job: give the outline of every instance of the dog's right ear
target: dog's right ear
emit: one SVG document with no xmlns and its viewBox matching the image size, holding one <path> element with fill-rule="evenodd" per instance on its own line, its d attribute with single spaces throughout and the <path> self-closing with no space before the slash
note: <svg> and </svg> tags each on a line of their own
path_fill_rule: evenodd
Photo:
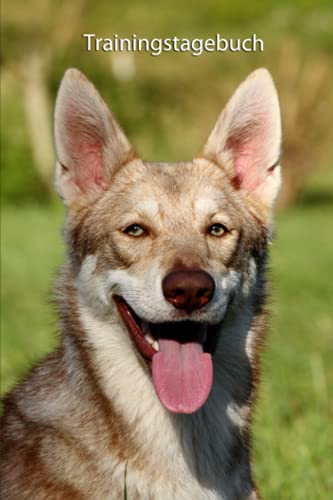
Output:
<svg viewBox="0 0 333 500">
<path fill-rule="evenodd" d="M 55 110 L 55 144 L 57 159 L 55 184 L 57 191 L 65 205 L 70 205 L 77 196 L 95 191 L 107 189 L 112 176 L 119 167 L 125 164 L 136 156 L 132 147 L 107 106 L 93 85 L 82 73 L 75 69 L 69 69 L 65 73 L 58 92 Z"/>
</svg>

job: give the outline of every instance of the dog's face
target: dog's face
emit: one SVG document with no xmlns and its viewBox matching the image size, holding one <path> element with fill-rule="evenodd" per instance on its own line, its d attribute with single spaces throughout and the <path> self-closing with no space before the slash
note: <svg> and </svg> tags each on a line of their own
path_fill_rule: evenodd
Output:
<svg viewBox="0 0 333 500">
<path fill-rule="evenodd" d="M 175 164 L 160 164 L 145 162 L 137 157 L 120 128 L 94 88 L 78 71 L 70 70 L 64 78 L 57 99 L 55 132 L 58 159 L 56 179 L 57 188 L 68 209 L 67 234 L 73 261 L 77 266 L 80 292 L 84 300 L 104 315 L 114 309 L 126 327 L 125 332 L 140 357 L 152 365 L 153 381 L 161 402 L 172 412 L 190 413 L 200 408 L 207 398 L 212 384 L 212 357 L 218 340 L 217 333 L 227 311 L 239 301 L 250 296 L 256 285 L 258 267 L 265 252 L 271 224 L 271 208 L 281 183 L 278 164 L 280 141 L 280 121 L 277 97 L 271 78 L 265 70 L 256 71 L 240 86 L 221 115 L 201 154 L 192 161 Z"/>
</svg>

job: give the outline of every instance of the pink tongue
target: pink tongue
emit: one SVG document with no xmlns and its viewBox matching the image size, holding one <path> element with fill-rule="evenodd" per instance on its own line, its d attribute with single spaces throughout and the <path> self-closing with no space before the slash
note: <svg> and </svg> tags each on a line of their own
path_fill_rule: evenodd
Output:
<svg viewBox="0 0 333 500">
<path fill-rule="evenodd" d="M 203 352 L 202 346 L 199 342 L 180 343 L 174 340 L 164 339 L 159 339 L 159 351 L 153 356 L 152 367 L 153 383 L 158 396 L 162 404 L 169 410 L 175 413 L 184 413 L 188 414 L 196 411 L 204 404 L 208 397 L 212 387 L 213 373 L 211 355 Z"/>
</svg>

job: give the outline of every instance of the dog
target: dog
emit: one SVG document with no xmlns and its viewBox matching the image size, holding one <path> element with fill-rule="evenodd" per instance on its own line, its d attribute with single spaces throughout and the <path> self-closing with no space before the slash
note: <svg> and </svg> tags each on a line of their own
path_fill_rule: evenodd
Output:
<svg viewBox="0 0 333 500">
<path fill-rule="evenodd" d="M 2 499 L 157 499 L 170 500 L 257 499 L 259 494 L 252 476 L 250 461 L 250 425 L 259 372 L 259 354 L 268 321 L 267 301 L 266 262 L 273 229 L 273 205 L 281 184 L 280 164 L 281 122 L 277 93 L 269 72 L 263 68 L 252 72 L 237 89 L 219 117 L 205 145 L 193 160 L 174 164 L 144 162 L 133 148 L 94 86 L 76 69 L 68 69 L 60 85 L 55 107 L 56 189 L 66 208 L 65 238 L 68 250 L 66 262 L 60 273 L 56 293 L 62 335 L 59 347 L 34 368 L 23 382 L 5 397 L 2 421 Z"/>
</svg>

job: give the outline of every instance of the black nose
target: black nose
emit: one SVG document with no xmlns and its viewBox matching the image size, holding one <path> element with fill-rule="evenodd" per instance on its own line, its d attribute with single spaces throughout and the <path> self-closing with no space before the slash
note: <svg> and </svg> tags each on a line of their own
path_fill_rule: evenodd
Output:
<svg viewBox="0 0 333 500">
<path fill-rule="evenodd" d="M 162 289 L 165 297 L 175 308 L 184 310 L 189 313 L 204 306 L 211 301 L 214 292 L 215 286 L 213 278 L 206 271 L 194 269 L 196 270 L 182 270 L 172 271 L 165 276 L 162 283 Z"/>
</svg>

